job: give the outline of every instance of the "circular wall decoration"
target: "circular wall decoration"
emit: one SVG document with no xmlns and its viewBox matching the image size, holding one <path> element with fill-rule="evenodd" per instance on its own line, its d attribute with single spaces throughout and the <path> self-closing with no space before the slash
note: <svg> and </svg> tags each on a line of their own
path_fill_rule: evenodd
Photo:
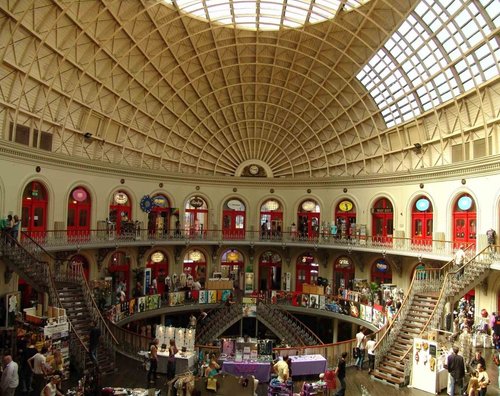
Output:
<svg viewBox="0 0 500 396">
<path fill-rule="evenodd" d="M 466 211 L 470 209 L 472 206 L 472 201 L 471 197 L 467 196 L 462 196 L 458 201 L 457 206 L 458 204 L 459 209 Z"/>
<path fill-rule="evenodd" d="M 154 205 L 153 206 L 153 201 L 149 195 L 144 195 L 146 196 L 143 196 L 140 202 L 140 207 L 143 212 L 150 213 Z"/>
<path fill-rule="evenodd" d="M 353 207 L 353 206 L 352 202 L 348 201 L 349 200 L 345 200 L 339 203 L 339 210 L 342 211 L 346 212 L 351 210 Z"/>
<path fill-rule="evenodd" d="M 127 203 L 128 201 L 128 196 L 123 192 L 116 192 L 114 196 L 114 202 L 119 205 L 123 205 Z"/>
<path fill-rule="evenodd" d="M 256 175 L 258 174 L 260 169 L 259 168 L 258 166 L 254 164 L 255 165 L 250 165 L 248 169 L 249 173 L 252 175 Z"/>
<path fill-rule="evenodd" d="M 430 201 L 426 198 L 422 198 L 416 201 L 416 209 L 421 212 L 426 211 L 429 209 L 430 205 Z"/>
<path fill-rule="evenodd" d="M 87 193 L 84 189 L 80 188 L 76 189 L 75 189 L 72 194 L 73 199 L 78 202 L 84 202 L 87 198 L 88 194 Z"/>
</svg>

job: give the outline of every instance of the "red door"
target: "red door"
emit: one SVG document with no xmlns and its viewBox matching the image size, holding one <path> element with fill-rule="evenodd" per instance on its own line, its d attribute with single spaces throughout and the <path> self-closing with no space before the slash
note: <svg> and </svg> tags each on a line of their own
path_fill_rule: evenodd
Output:
<svg viewBox="0 0 500 396">
<path fill-rule="evenodd" d="M 30 183 L 25 189 L 23 195 L 21 225 L 22 229 L 35 239 L 44 239 L 46 234 L 47 214 L 47 207 L 48 205 L 46 189 L 41 183 L 35 181 Z"/>
<path fill-rule="evenodd" d="M 382 198 L 377 201 L 372 209 L 372 226 L 373 242 L 378 243 L 391 243 L 393 235 L 393 209 L 392 204 L 387 198 Z"/>
<path fill-rule="evenodd" d="M 343 239 L 349 239 L 353 236 L 355 232 L 356 222 L 356 209 L 353 203 L 349 200 L 342 200 L 337 206 L 335 214 L 336 223 L 338 231 L 338 235 Z"/>
<path fill-rule="evenodd" d="M 132 211 L 130 206 L 120 205 L 110 205 L 109 212 L 109 221 L 115 224 L 115 230 L 117 235 L 121 235 L 121 219 L 124 218 L 132 219 Z"/>
<path fill-rule="evenodd" d="M 225 239 L 245 239 L 245 211 L 229 210 L 224 210 L 223 215 L 223 235 Z"/>
<path fill-rule="evenodd" d="M 318 238 L 320 231 L 320 212 L 298 212 L 298 228 L 299 236 L 306 239 L 313 239 Z"/>
<path fill-rule="evenodd" d="M 453 221 L 453 240 L 456 249 L 460 244 L 469 245 L 476 245 L 476 208 L 474 200 L 468 194 L 464 194 L 458 198 L 454 206 Z"/>
<path fill-rule="evenodd" d="M 68 202 L 68 208 L 67 225 L 68 237 L 73 237 L 80 238 L 83 236 L 88 236 L 90 232 L 90 222 L 91 200 L 86 190 L 80 187 L 74 189 L 70 195 Z"/>
<path fill-rule="evenodd" d="M 319 265 L 314 262 L 314 257 L 310 254 L 306 254 L 300 257 L 296 265 L 296 286 L 295 288 L 297 292 L 302 292 L 303 289 L 302 286 L 304 283 L 308 284 L 312 284 L 317 282 L 319 271 Z"/>
<path fill-rule="evenodd" d="M 431 202 L 425 197 L 421 197 L 415 201 L 412 213 L 412 244 L 420 246 L 423 245 L 428 246 L 432 244 L 433 226 L 433 210 Z"/>
<path fill-rule="evenodd" d="M 260 256 L 259 264 L 259 268 L 258 279 L 259 279 L 258 288 L 260 291 L 275 290 L 281 290 L 281 256 L 278 254 L 271 251 L 267 251 Z"/>
</svg>

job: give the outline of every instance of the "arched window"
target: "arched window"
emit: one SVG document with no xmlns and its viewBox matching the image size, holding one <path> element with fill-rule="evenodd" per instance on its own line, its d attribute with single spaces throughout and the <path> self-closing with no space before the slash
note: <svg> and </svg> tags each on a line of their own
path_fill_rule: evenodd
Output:
<svg viewBox="0 0 500 396">
<path fill-rule="evenodd" d="M 424 196 L 419 196 L 414 203 L 412 213 L 412 243 L 418 245 L 432 245 L 433 227 L 433 209 L 432 204 L 428 198 Z"/>
<path fill-rule="evenodd" d="M 337 237 L 344 239 L 349 239 L 355 234 L 356 222 L 356 208 L 353 202 L 348 199 L 344 199 L 337 204 L 335 211 L 335 220 L 337 228 Z"/>
<path fill-rule="evenodd" d="M 261 204 L 260 215 L 260 239 L 282 239 L 283 213 L 282 206 L 280 202 L 274 199 L 270 199 Z"/>
<path fill-rule="evenodd" d="M 298 209 L 297 218 L 297 226 L 299 238 L 304 239 L 314 239 L 319 236 L 320 228 L 320 206 L 315 200 L 311 199 L 307 199 L 300 204 Z"/>
<path fill-rule="evenodd" d="M 281 290 L 281 273 L 282 259 L 281 255 L 275 252 L 271 251 L 266 251 L 260 255 L 259 260 L 259 272 L 258 277 L 259 281 L 258 286 L 259 290 L 263 291 L 272 290 Z"/>
<path fill-rule="evenodd" d="M 150 254 L 147 264 L 147 268 L 151 268 L 151 280 L 156 279 L 157 283 L 158 293 L 163 295 L 165 288 L 165 279 L 168 274 L 168 257 L 164 252 L 160 250 L 156 250 Z M 149 291 L 149 285 L 145 285 L 146 287 L 146 291 Z"/>
<path fill-rule="evenodd" d="M 392 241 L 393 233 L 393 207 L 391 202 L 386 198 L 382 198 L 376 201 L 372 209 L 372 229 L 373 241 L 376 243 L 389 243 Z"/>
<path fill-rule="evenodd" d="M 75 237 L 79 238 L 83 236 L 88 236 L 90 231 L 91 198 L 87 190 L 82 187 L 76 187 L 71 192 L 68 198 L 68 204 L 67 225 L 68 237 Z"/>
<path fill-rule="evenodd" d="M 296 264 L 296 291 L 301 292 L 302 290 L 302 286 L 304 283 L 309 284 L 316 284 L 318 278 L 319 270 L 319 266 L 316 261 L 314 255 L 309 252 L 306 252 L 298 257 Z"/>
<path fill-rule="evenodd" d="M 171 227 L 171 206 L 167 197 L 161 194 L 157 194 L 151 198 L 151 203 L 152 207 L 150 212 L 148 214 L 148 235 L 160 238 L 166 237 Z M 175 231 L 180 233 L 180 223 L 178 220 L 174 220 Z"/>
<path fill-rule="evenodd" d="M 376 282 L 374 283 L 381 284 L 392 283 L 392 271 L 390 266 L 384 258 L 379 258 L 372 264 L 371 273 L 371 282 Z"/>
<path fill-rule="evenodd" d="M 241 200 L 234 198 L 227 200 L 224 204 L 222 224 L 223 222 L 223 234 L 225 239 L 245 239 L 245 227 L 246 209 L 244 204 Z"/>
<path fill-rule="evenodd" d="M 28 232 L 30 236 L 36 239 L 38 238 L 43 239 L 45 236 L 47 221 L 48 195 L 45 187 L 40 181 L 31 181 L 25 188 L 23 194 L 21 221 L 21 225 L 24 231 Z"/>
<path fill-rule="evenodd" d="M 455 200 L 453 214 L 453 240 L 457 248 L 461 244 L 476 244 L 476 205 L 474 199 L 468 194 L 462 194 Z"/>
<path fill-rule="evenodd" d="M 122 226 L 121 228 L 122 221 L 130 221 L 132 218 L 132 209 L 130 197 L 128 195 L 125 191 L 119 190 L 114 193 L 111 200 L 109 207 L 109 222 L 115 226 L 117 236 L 122 234 Z"/>
<path fill-rule="evenodd" d="M 204 287 L 206 281 L 206 277 L 207 261 L 204 253 L 197 249 L 190 249 L 184 257 L 183 268 L 183 272 L 188 276 L 192 276 L 193 280 L 200 282 L 201 286 Z"/>
<path fill-rule="evenodd" d="M 206 201 L 202 198 L 198 196 L 192 196 L 186 203 L 185 207 L 184 222 L 184 226 L 185 234 L 188 235 L 192 238 L 204 237 L 206 233 L 208 226 L 208 207 Z"/>
<path fill-rule="evenodd" d="M 352 283 L 354 279 L 355 269 L 352 260 L 346 256 L 342 256 L 337 258 L 334 264 L 334 278 L 335 288 L 332 290 L 336 293 L 339 288 L 348 288 L 352 290 Z"/>
<path fill-rule="evenodd" d="M 238 250 L 234 249 L 228 249 L 222 254 L 221 259 L 221 269 L 222 277 L 231 279 L 237 287 L 241 290 L 243 290 L 244 261 L 244 257 Z"/>
</svg>

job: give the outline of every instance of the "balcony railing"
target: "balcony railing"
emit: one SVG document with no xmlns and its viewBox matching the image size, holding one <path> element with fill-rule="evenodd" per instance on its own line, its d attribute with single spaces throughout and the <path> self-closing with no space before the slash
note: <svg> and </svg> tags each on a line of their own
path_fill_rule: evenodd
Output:
<svg viewBox="0 0 500 396">
<path fill-rule="evenodd" d="M 237 230 L 233 232 L 217 229 L 209 229 L 198 232 L 175 230 L 156 232 L 139 227 L 117 234 L 113 226 L 105 229 L 79 231 L 57 230 L 49 230 L 41 232 L 25 232 L 47 250 L 53 250 L 73 248 L 117 246 L 143 245 L 210 244 L 232 243 L 239 244 L 248 244 L 246 243 L 286 246 L 305 246 L 360 250 L 379 250 L 383 252 L 409 252 L 415 255 L 424 254 L 430 254 L 449 258 L 457 247 L 455 242 L 440 240 L 420 240 L 409 238 L 370 236 L 358 236 L 350 238 L 338 238 L 328 234 L 323 234 L 311 236 L 287 232 L 262 235 L 260 231 L 251 231 Z"/>
</svg>

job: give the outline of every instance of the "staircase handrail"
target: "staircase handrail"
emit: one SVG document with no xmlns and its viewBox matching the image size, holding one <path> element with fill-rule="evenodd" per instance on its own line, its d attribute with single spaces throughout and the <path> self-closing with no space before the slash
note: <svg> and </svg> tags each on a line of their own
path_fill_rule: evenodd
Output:
<svg viewBox="0 0 500 396">
<path fill-rule="evenodd" d="M 236 316 L 242 315 L 242 304 L 238 302 L 234 302 L 228 307 L 223 303 L 220 304 L 219 307 L 213 309 L 212 311 L 216 310 L 216 316 L 212 317 L 209 322 L 204 323 L 196 327 L 196 333 L 197 341 L 204 341 L 206 337 L 211 338 L 215 337 L 214 333 L 220 332 L 220 328 L 226 326 L 228 322 L 223 320 L 217 320 L 222 318 L 226 314 L 230 314 L 237 313 L 231 320 L 238 319 L 241 319 Z M 213 325 L 214 321 L 220 325 Z"/>
<path fill-rule="evenodd" d="M 109 335 L 116 345 L 120 344 L 108 326 L 107 322 L 102 315 L 102 314 L 98 307 L 91 290 L 87 280 L 84 274 L 83 267 L 81 263 L 77 263 L 73 268 L 75 268 L 78 275 L 77 279 L 80 279 L 80 281 L 83 286 L 83 291 L 84 295 L 91 303 L 91 308 L 92 314 L 94 321 L 97 317 L 101 330 L 103 334 Z"/>
<path fill-rule="evenodd" d="M 290 317 L 293 321 L 297 323 L 311 335 L 315 340 L 319 342 L 319 344 L 317 345 L 323 344 L 322 340 L 305 324 L 286 310 L 282 309 L 282 308 L 275 304 L 270 304 L 270 305 L 261 300 L 258 301 L 259 304 L 263 304 L 266 308 L 273 310 L 278 310 L 278 311 L 283 313 L 288 317 Z M 272 306 L 272 308 L 269 307 Z"/>
<path fill-rule="evenodd" d="M 373 349 L 376 351 L 378 347 L 382 345 L 387 342 L 387 338 L 395 324 L 401 317 L 403 311 L 406 312 L 407 310 L 407 306 L 409 299 L 412 294 L 415 281 L 417 277 L 417 273 L 420 275 L 421 270 L 415 270 L 413 274 L 411 282 L 408 291 L 404 297 L 401 306 L 393 317 L 392 320 L 386 328 L 382 336 L 376 343 Z"/>
<path fill-rule="evenodd" d="M 137 359 L 138 353 L 141 351 L 148 350 L 148 347 L 152 340 L 151 337 L 144 336 L 135 332 L 126 329 L 107 319 L 107 325 L 113 328 L 113 332 L 116 336 L 119 341 L 117 345 L 117 351 L 126 354 L 135 359 Z M 137 342 L 129 343 L 126 338 Z"/>
</svg>

